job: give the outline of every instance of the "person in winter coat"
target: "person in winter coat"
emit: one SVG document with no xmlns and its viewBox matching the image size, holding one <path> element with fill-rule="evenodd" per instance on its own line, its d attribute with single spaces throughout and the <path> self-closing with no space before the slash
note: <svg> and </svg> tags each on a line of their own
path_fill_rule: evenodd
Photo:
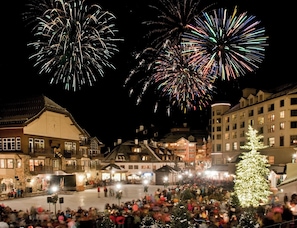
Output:
<svg viewBox="0 0 297 228">
<path fill-rule="evenodd" d="M 116 218 L 117 228 L 124 228 L 125 220 L 125 218 L 123 214 L 121 213 L 119 214 L 118 214 Z"/>
</svg>

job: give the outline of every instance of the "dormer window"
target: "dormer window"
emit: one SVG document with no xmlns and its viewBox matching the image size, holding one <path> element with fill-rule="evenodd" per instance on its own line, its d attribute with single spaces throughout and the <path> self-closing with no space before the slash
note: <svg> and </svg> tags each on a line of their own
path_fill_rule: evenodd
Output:
<svg viewBox="0 0 297 228">
<path fill-rule="evenodd" d="M 147 156 L 142 156 L 141 159 L 143 161 L 148 161 L 149 159 L 149 157 Z"/>
<path fill-rule="evenodd" d="M 246 105 L 247 100 L 246 99 L 242 97 L 239 101 L 240 105 L 240 108 L 244 108 Z"/>
<path fill-rule="evenodd" d="M 253 105 L 254 104 L 254 100 L 253 97 L 251 98 L 249 98 L 249 105 Z"/>
<path fill-rule="evenodd" d="M 140 153 L 141 151 L 141 147 L 134 147 L 133 149 L 132 147 L 132 152 L 136 153 Z"/>
</svg>

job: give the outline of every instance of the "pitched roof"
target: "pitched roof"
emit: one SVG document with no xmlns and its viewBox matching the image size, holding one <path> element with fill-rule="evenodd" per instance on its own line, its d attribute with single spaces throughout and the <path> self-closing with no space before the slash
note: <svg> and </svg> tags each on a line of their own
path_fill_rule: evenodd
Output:
<svg viewBox="0 0 297 228">
<path fill-rule="evenodd" d="M 29 123 L 33 121 L 40 116 L 43 112 L 48 111 L 64 114 L 69 117 L 78 128 L 83 132 L 83 130 L 76 122 L 71 114 L 64 108 L 59 105 L 49 98 L 43 95 L 35 95 L 37 96 L 24 97 L 16 99 L 10 100 L 1 100 L 0 113 L 0 127 L 16 127 L 25 126 Z"/>
<path fill-rule="evenodd" d="M 153 146 L 142 142 L 142 141 L 137 144 L 134 143 L 136 142 L 132 140 L 128 140 L 118 145 L 104 158 L 104 162 L 107 162 L 112 160 L 117 161 L 117 159 L 119 155 L 122 157 L 121 161 L 130 161 L 130 155 L 139 155 L 139 157 L 138 161 L 141 161 L 141 155 L 145 155 L 150 157 L 151 161 L 161 161 L 161 160 L 158 156 L 153 150 Z M 139 152 L 133 152 L 132 148 L 136 148 L 134 147 L 139 147 Z"/>
<path fill-rule="evenodd" d="M 206 131 L 200 130 L 191 130 L 187 128 L 173 128 L 170 133 L 167 134 L 162 138 L 158 141 L 165 143 L 168 142 L 176 142 L 180 139 L 182 138 L 186 139 L 191 142 L 196 142 L 200 140 L 202 142 L 201 140 L 203 139 L 207 139 L 208 136 Z"/>
<path fill-rule="evenodd" d="M 100 169 L 103 170 L 112 170 L 116 169 L 117 170 L 121 170 L 120 166 L 119 166 L 115 164 L 111 163 L 107 165 L 106 165 Z"/>
<path fill-rule="evenodd" d="M 265 90 L 262 89 L 260 90 L 266 93 L 269 93 L 269 95 L 265 100 L 265 101 L 269 100 L 286 95 L 292 94 L 296 94 L 297 92 L 297 83 L 287 83 L 271 89 Z M 224 113 L 225 114 L 231 113 L 241 109 L 240 105 L 241 104 L 237 103 Z M 249 91 L 248 89 L 247 91 Z"/>
<path fill-rule="evenodd" d="M 166 165 L 163 166 L 153 172 L 160 172 L 171 173 L 175 173 L 179 171 L 179 170 L 176 169 L 170 166 Z"/>
</svg>

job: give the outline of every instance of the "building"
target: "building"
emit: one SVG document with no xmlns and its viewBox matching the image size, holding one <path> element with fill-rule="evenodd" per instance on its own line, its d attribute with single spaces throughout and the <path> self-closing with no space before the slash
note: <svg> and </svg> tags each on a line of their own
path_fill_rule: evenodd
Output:
<svg viewBox="0 0 297 228">
<path fill-rule="evenodd" d="M 183 127 L 178 127 L 172 128 L 170 133 L 166 134 L 163 138 L 159 139 L 157 143 L 159 147 L 163 147 L 167 149 L 172 151 L 175 156 L 181 157 L 185 164 L 186 169 L 189 169 L 197 171 L 202 171 L 207 168 L 211 167 L 211 141 L 210 136 L 208 132 L 204 130 L 193 130 L 188 127 L 185 123 Z"/>
<path fill-rule="evenodd" d="M 180 157 L 174 155 L 170 150 L 165 148 L 159 147 L 155 141 L 151 140 L 144 140 L 140 141 L 137 139 L 133 140 L 129 140 L 124 142 L 119 138 L 116 145 L 106 157 L 102 160 L 102 164 L 104 164 L 109 168 L 107 169 L 101 170 L 101 177 L 104 182 L 110 182 L 143 183 L 141 182 L 146 181 L 153 184 L 156 183 L 156 176 L 155 171 L 159 169 L 164 166 L 176 167 L 176 169 L 184 169 L 184 163 Z M 176 182 L 177 175 L 169 177 L 169 183 Z"/>
<path fill-rule="evenodd" d="M 161 183 L 163 176 L 170 183 L 178 183 L 180 174 L 190 170 L 190 173 L 201 172 L 205 169 L 211 166 L 211 141 L 207 132 L 199 130 L 192 130 L 185 125 L 181 127 L 172 128 L 170 132 L 159 139 L 155 138 L 158 134 L 155 132 L 151 134 L 142 125 L 135 131 L 139 134 L 140 141 L 138 138 L 124 142 L 119 138 L 114 148 L 104 159 L 102 163 L 107 165 L 110 164 L 109 169 L 102 171 L 102 180 L 111 181 L 125 181 L 129 183 L 142 183 L 145 179 L 153 183 Z M 153 135 L 151 139 L 143 139 L 148 135 Z M 121 168 L 117 169 L 113 166 L 113 164 Z M 168 169 L 171 171 L 161 172 Z"/>
<path fill-rule="evenodd" d="M 250 124 L 259 134 L 263 135 L 263 144 L 270 146 L 258 152 L 267 156 L 270 165 L 279 165 L 283 167 L 286 164 L 292 162 L 294 150 L 297 144 L 297 83 L 283 85 L 271 90 L 264 90 L 252 88 L 247 88 L 242 91 L 242 96 L 237 104 L 233 106 L 229 103 L 216 103 L 212 104 L 211 109 L 212 143 L 212 164 L 214 171 L 216 165 L 221 166 L 231 166 L 235 164 L 241 151 L 240 147 L 246 144 L 246 133 Z"/>
<path fill-rule="evenodd" d="M 89 173 L 93 170 L 98 173 L 101 154 L 101 147 L 104 146 L 96 137 L 90 137 L 86 131 L 80 127 L 71 114 L 65 109 L 44 95 L 40 95 L 11 101 L 2 101 L 0 112 L 0 176 L 1 192 L 9 192 L 15 189 L 22 189 L 29 192 L 43 191 L 48 190 L 51 185 L 51 177 L 60 176 L 59 186 L 67 190 L 66 180 L 71 175 L 75 174 L 75 186 L 83 186 L 90 181 L 95 181 L 96 175 Z"/>
</svg>

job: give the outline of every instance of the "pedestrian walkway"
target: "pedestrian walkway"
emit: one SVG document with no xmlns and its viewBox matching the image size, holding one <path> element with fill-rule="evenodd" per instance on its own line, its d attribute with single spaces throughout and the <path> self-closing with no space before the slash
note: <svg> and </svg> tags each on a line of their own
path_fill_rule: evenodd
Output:
<svg viewBox="0 0 297 228">
<path fill-rule="evenodd" d="M 115 196 L 109 196 L 109 193 L 106 198 L 103 191 L 100 192 L 100 199 L 98 196 L 97 188 L 93 188 L 82 191 L 75 191 L 71 194 L 67 193 L 59 193 L 58 197 L 63 199 L 62 201 L 58 200 L 56 205 L 49 203 L 47 197 L 50 197 L 52 195 L 48 195 L 29 197 L 21 198 L 6 200 L 1 200 L 0 203 L 13 209 L 20 210 L 29 210 L 31 206 L 41 207 L 45 209 L 50 211 L 55 212 L 55 210 L 64 210 L 68 207 L 75 210 L 80 206 L 84 209 L 87 209 L 91 207 L 97 208 L 99 211 L 103 211 L 106 203 L 113 204 L 111 203 L 118 204 L 119 200 Z M 148 192 L 144 194 L 144 186 L 142 185 L 125 184 L 121 186 L 122 196 L 120 202 L 125 202 L 138 199 L 143 198 L 145 194 L 153 194 L 158 188 L 162 188 L 164 186 L 154 185 L 150 185 L 148 188 Z M 112 187 L 114 191 L 117 191 L 116 186 L 107 186 L 108 190 Z"/>
</svg>

